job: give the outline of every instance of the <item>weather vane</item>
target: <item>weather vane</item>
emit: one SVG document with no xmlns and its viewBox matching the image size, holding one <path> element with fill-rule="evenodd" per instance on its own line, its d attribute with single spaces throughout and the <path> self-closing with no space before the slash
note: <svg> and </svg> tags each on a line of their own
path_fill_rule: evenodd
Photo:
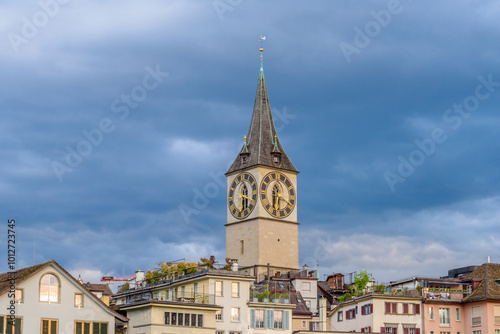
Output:
<svg viewBox="0 0 500 334">
<path fill-rule="evenodd" d="M 261 46 L 259 50 L 261 54 L 260 56 L 261 60 L 261 71 L 263 68 L 263 52 L 264 50 L 262 46 L 262 42 L 266 40 L 266 37 L 261 35 L 259 41 L 260 44 L 261 42 Z"/>
</svg>

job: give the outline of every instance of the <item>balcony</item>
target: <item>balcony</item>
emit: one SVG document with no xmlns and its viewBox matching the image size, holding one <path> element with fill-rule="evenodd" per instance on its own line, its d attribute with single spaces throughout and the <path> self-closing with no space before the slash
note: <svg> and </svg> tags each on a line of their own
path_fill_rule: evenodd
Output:
<svg viewBox="0 0 500 334">
<path fill-rule="evenodd" d="M 150 301 L 158 301 L 179 303 L 200 304 L 215 304 L 215 296 L 212 294 L 198 294 L 190 293 L 186 292 L 183 296 L 173 296 L 165 292 L 155 293 L 154 292 L 153 297 L 150 292 L 144 292 L 146 293 L 127 296 L 127 304 L 136 302 L 149 300 Z"/>
</svg>

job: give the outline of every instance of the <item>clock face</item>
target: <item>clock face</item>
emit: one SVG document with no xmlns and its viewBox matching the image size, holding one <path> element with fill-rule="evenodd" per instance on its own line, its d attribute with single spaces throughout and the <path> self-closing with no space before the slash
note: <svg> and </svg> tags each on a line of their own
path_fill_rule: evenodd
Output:
<svg viewBox="0 0 500 334">
<path fill-rule="evenodd" d="M 272 216 L 276 218 L 284 218 L 290 215 L 296 204 L 296 194 L 292 183 L 287 176 L 279 172 L 270 172 L 264 176 L 260 186 L 260 196 L 262 204 L 266 211 Z"/>
<path fill-rule="evenodd" d="M 255 207 L 257 199 L 257 184 L 255 179 L 250 173 L 240 173 L 233 181 L 229 189 L 228 198 L 228 204 L 229 210 L 234 217 L 238 219 L 242 219 L 248 217 Z"/>
</svg>

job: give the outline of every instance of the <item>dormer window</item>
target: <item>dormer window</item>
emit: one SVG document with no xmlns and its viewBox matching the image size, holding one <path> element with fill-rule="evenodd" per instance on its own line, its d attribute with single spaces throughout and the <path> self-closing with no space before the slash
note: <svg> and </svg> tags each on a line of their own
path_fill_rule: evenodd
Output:
<svg viewBox="0 0 500 334">
<path fill-rule="evenodd" d="M 272 153 L 272 161 L 274 165 L 274 166 L 279 167 L 281 164 L 281 154 L 276 152 L 277 153 Z"/>
<path fill-rule="evenodd" d="M 247 156 L 246 155 L 242 155 L 241 158 L 241 162 L 242 164 L 246 164 L 247 162 Z"/>
</svg>

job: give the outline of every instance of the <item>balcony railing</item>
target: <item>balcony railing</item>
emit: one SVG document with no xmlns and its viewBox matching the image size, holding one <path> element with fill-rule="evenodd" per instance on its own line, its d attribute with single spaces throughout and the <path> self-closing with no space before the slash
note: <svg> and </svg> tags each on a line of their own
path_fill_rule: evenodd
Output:
<svg viewBox="0 0 500 334">
<path fill-rule="evenodd" d="M 152 296 L 148 291 L 148 293 L 133 295 L 127 297 L 127 303 L 130 303 L 147 300 L 154 301 L 163 301 L 181 303 L 211 304 L 215 304 L 215 296 L 212 294 L 196 294 L 187 292 L 183 295 L 181 294 L 177 296 L 164 293 L 155 294 Z"/>
</svg>

